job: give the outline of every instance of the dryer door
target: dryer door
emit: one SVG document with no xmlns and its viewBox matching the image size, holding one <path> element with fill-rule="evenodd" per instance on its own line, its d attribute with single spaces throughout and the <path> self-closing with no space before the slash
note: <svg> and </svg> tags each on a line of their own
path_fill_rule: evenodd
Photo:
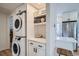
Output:
<svg viewBox="0 0 79 59">
<path fill-rule="evenodd" d="M 20 45 L 19 45 L 17 40 L 15 40 L 12 45 L 12 55 L 15 56 L 19 56 L 20 54 Z"/>
<path fill-rule="evenodd" d="M 21 17 L 16 15 L 16 16 L 14 24 L 15 30 L 18 31 L 21 29 L 22 25 L 22 21 Z"/>
</svg>

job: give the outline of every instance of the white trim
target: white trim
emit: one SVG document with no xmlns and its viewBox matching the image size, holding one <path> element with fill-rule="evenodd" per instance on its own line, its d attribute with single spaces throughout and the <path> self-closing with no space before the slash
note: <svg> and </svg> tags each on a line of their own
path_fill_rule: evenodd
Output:
<svg viewBox="0 0 79 59">
<path fill-rule="evenodd" d="M 46 48 L 46 55 L 49 56 L 54 56 L 55 54 L 55 46 L 56 34 L 55 30 L 56 30 L 54 26 L 55 26 L 55 21 L 56 23 L 55 19 L 56 21 L 56 15 L 53 4 L 47 4 L 47 12 L 46 25 L 46 37 L 47 41 Z"/>
</svg>

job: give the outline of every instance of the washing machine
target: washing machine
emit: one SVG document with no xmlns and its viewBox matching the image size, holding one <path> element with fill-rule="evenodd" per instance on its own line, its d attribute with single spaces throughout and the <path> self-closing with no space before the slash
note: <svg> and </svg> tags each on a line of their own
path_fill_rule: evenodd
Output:
<svg viewBox="0 0 79 59">
<path fill-rule="evenodd" d="M 12 55 L 15 56 L 25 56 L 26 55 L 25 50 L 25 37 L 17 37 L 17 35 L 14 39 L 16 40 L 13 40 L 12 45 Z"/>
<path fill-rule="evenodd" d="M 13 24 L 14 24 L 13 26 L 14 32 L 15 37 L 16 35 L 21 36 L 25 36 L 25 32 L 26 24 L 26 9 L 24 5 L 19 8 L 15 10 L 17 11 L 15 12 Z"/>
<path fill-rule="evenodd" d="M 27 45 L 25 44 L 27 43 L 26 40 L 26 30 L 25 32 L 26 24 L 26 5 L 22 5 L 16 9 L 14 14 L 13 27 L 14 35 L 12 45 L 12 55 L 15 56 L 25 56 L 27 51 L 27 49 L 25 49 Z"/>
</svg>

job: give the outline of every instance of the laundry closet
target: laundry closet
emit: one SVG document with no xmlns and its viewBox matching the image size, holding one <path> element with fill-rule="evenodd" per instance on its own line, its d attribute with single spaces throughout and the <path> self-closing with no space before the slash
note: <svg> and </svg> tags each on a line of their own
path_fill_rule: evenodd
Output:
<svg viewBox="0 0 79 59">
<path fill-rule="evenodd" d="M 11 46 L 12 55 L 15 56 L 45 56 L 46 54 L 46 4 L 39 3 L 41 4 L 35 3 L 30 3 L 32 4 L 28 3 L 30 4 L 22 4 L 15 9 L 10 16 L 13 17 L 13 37 L 12 41 Z"/>
</svg>

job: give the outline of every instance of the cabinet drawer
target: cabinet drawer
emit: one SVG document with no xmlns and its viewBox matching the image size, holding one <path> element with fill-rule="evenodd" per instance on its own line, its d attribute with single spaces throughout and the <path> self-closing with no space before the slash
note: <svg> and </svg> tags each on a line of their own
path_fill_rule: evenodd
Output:
<svg viewBox="0 0 79 59">
<path fill-rule="evenodd" d="M 36 45 L 35 42 L 30 40 L 28 43 L 30 45 L 35 46 Z"/>
<path fill-rule="evenodd" d="M 70 21 L 77 20 L 77 18 L 78 12 L 66 12 L 68 13 L 64 13 L 63 16 L 63 21 Z"/>
<path fill-rule="evenodd" d="M 37 43 L 37 47 L 40 48 L 45 48 L 45 44 L 39 43 Z"/>
</svg>

